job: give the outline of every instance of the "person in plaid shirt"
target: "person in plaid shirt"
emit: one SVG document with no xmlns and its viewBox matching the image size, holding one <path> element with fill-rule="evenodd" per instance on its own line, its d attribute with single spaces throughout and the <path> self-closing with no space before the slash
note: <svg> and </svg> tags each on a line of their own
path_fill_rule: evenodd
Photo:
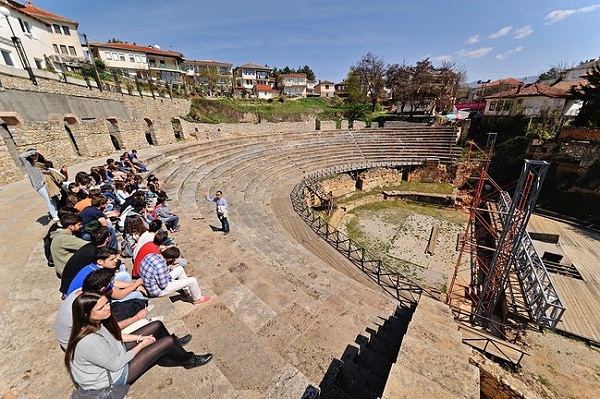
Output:
<svg viewBox="0 0 600 399">
<path fill-rule="evenodd" d="M 183 267 L 177 263 L 181 254 L 179 249 L 175 247 L 168 247 L 160 253 L 151 253 L 145 256 L 141 262 L 140 267 L 140 276 L 147 291 L 149 297 L 166 296 L 170 295 L 182 289 L 189 290 L 194 305 L 206 303 L 211 300 L 211 297 L 201 295 L 201 291 L 196 277 L 188 277 Z"/>
</svg>

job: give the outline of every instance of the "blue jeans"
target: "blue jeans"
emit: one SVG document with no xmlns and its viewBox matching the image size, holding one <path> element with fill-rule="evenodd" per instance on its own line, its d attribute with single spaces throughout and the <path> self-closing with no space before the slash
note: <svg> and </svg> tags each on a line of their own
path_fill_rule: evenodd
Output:
<svg viewBox="0 0 600 399">
<path fill-rule="evenodd" d="M 221 214 L 219 214 L 217 215 L 222 225 L 222 231 L 227 232 L 230 230 L 229 225 L 228 218 Z"/>
<path fill-rule="evenodd" d="M 165 218 L 160 218 L 162 222 L 163 222 L 167 229 L 173 230 L 179 228 L 179 216 L 175 215 L 176 216 L 172 216 Z"/>
</svg>

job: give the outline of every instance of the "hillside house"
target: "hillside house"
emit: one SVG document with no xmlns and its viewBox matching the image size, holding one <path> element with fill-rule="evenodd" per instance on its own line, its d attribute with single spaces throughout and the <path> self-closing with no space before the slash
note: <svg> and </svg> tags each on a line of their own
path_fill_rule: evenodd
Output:
<svg viewBox="0 0 600 399">
<path fill-rule="evenodd" d="M 290 73 L 292 74 L 282 74 L 278 76 L 279 86 L 282 91 L 282 95 L 289 97 L 300 97 L 305 98 L 307 95 L 307 81 L 306 74 Z"/>
</svg>

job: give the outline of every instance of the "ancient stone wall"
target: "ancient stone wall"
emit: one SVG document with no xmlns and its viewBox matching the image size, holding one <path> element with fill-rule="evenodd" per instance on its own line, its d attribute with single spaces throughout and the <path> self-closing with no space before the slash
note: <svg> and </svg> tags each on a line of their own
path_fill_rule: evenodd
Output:
<svg viewBox="0 0 600 399">
<path fill-rule="evenodd" d="M 337 129 L 335 121 L 320 121 L 320 130 L 335 130 Z"/>
<path fill-rule="evenodd" d="M 366 127 L 366 123 L 362 121 L 358 121 L 357 120 L 353 121 L 353 129 L 357 130 L 360 129 L 365 129 Z"/>
<path fill-rule="evenodd" d="M 320 183 L 325 193 L 332 192 L 334 197 L 339 197 L 356 191 L 356 181 L 351 178 L 348 174 L 341 174 L 325 179 Z"/>
<path fill-rule="evenodd" d="M 0 185 L 21 179 L 25 176 L 18 154 L 28 149 L 35 148 L 58 166 L 80 162 L 82 158 L 93 158 L 111 155 L 132 149 L 173 143 L 177 140 L 173 126 L 173 120 L 189 112 L 190 100 L 145 97 L 98 90 L 49 79 L 38 79 L 38 86 L 33 85 L 28 79 L 3 74 L 0 78 L 2 85 L 0 92 L 0 131 L 2 135 L 0 142 Z"/>
<path fill-rule="evenodd" d="M 401 181 L 402 181 L 402 173 L 396 169 L 382 168 L 377 168 L 375 169 L 371 169 L 360 173 L 357 180 L 357 186 L 359 189 L 367 191 L 379 187 L 387 185 L 392 185 Z"/>
<path fill-rule="evenodd" d="M 184 138 L 210 139 L 231 136 L 253 135 L 272 134 L 299 132 L 315 132 L 315 124 L 314 120 L 303 122 L 259 123 L 260 124 L 239 123 L 227 124 L 229 123 L 213 124 L 191 123 L 180 119 L 181 126 Z"/>
<path fill-rule="evenodd" d="M 428 162 L 425 166 L 416 168 L 408 173 L 407 181 L 411 182 L 436 183 L 451 181 L 448 171 L 445 165 L 438 164 L 437 162 Z"/>
</svg>

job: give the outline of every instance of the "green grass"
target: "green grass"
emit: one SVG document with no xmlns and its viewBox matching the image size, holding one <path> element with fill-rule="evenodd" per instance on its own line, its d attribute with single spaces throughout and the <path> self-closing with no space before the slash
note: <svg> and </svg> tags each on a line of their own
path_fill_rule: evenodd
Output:
<svg viewBox="0 0 600 399">
<path fill-rule="evenodd" d="M 344 104 L 343 99 L 337 98 L 323 98 L 315 97 L 300 99 L 291 99 L 283 97 L 281 102 L 278 98 L 271 101 L 261 99 L 223 98 L 213 100 L 203 99 L 194 99 L 189 113 L 185 119 L 193 122 L 214 123 L 233 123 L 240 122 L 244 113 L 258 114 L 262 120 L 275 122 L 284 121 L 295 121 L 306 120 L 306 116 L 313 116 L 321 120 L 332 120 L 339 121 L 345 118 L 345 113 L 350 107 Z M 365 115 L 365 120 L 370 120 L 373 116 L 381 115 L 381 112 Z"/>
</svg>

